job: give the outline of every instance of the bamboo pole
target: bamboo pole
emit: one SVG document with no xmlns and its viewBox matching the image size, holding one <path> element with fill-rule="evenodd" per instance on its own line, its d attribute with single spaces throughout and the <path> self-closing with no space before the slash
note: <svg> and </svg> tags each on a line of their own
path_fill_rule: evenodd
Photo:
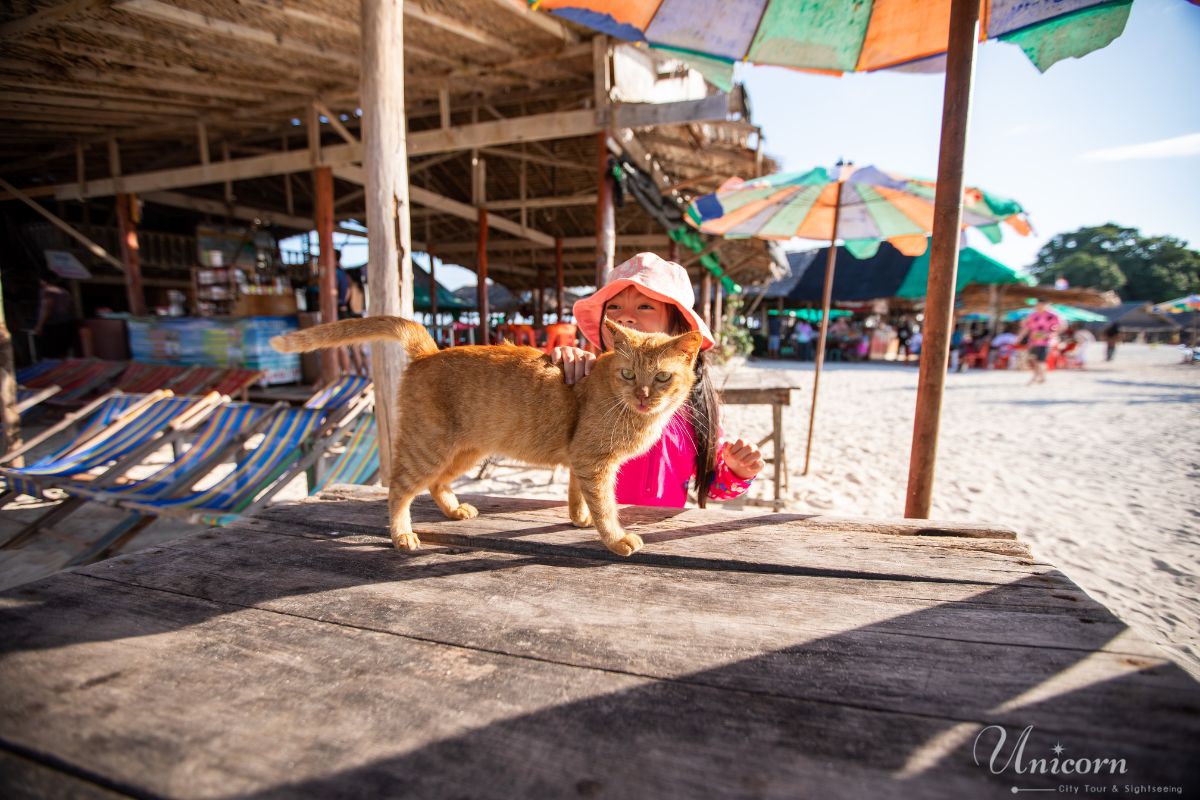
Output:
<svg viewBox="0 0 1200 800">
<path fill-rule="evenodd" d="M 561 323 L 564 321 L 564 268 L 563 237 L 557 237 L 555 241 L 556 294 L 556 309 L 557 317 L 556 322 Z"/>
<path fill-rule="evenodd" d="M 487 242 L 488 237 L 487 212 L 486 208 L 480 207 L 478 211 L 477 268 L 477 293 L 479 313 L 479 324 L 480 332 L 479 343 L 485 345 L 489 344 L 489 314 L 487 281 L 488 265 Z"/>
<path fill-rule="evenodd" d="M 596 135 L 598 152 L 597 171 L 598 194 L 596 216 L 596 288 L 606 285 L 613 269 L 615 260 L 615 213 L 613 197 L 613 184 L 608 168 L 607 131 L 602 131 Z"/>
<path fill-rule="evenodd" d="M 975 0 L 953 0 L 951 8 L 939 160 L 923 335 L 918 382 L 918 388 L 906 500 L 905 517 L 928 518 L 931 506 L 939 427 L 952 324 L 962 206 L 964 161 L 979 18 L 979 3 Z"/>
<path fill-rule="evenodd" d="M 823 311 L 819 329 L 819 335 L 816 353 L 813 388 L 805 453 L 805 462 L 802 474 L 807 476 L 809 472 L 820 378 L 823 366 L 830 313 L 833 281 L 836 262 L 838 225 L 840 216 L 842 182 L 840 174 L 834 205 L 834 217 L 825 273 L 823 291 Z"/>
<path fill-rule="evenodd" d="M 362 62 L 360 95 L 363 113 L 361 129 L 369 242 L 369 289 L 368 308 L 371 315 L 413 316 L 410 210 L 406 121 L 404 113 L 404 48 L 396 44 L 404 42 L 402 0 L 361 0 L 361 36 Z M 400 343 L 381 341 L 371 344 L 371 372 L 375 387 L 375 411 L 379 433 L 381 482 L 387 486 L 390 474 L 391 444 L 398 435 L 395 424 L 395 390 L 407 360 Z"/>
<path fill-rule="evenodd" d="M 334 223 L 334 200 L 332 167 L 318 167 L 313 170 L 314 202 L 314 226 L 318 234 L 319 250 L 319 305 L 322 324 L 337 320 L 338 314 L 337 266 L 335 257 L 333 233 Z M 335 348 L 320 350 L 322 381 L 328 384 L 337 380 L 339 372 L 339 351 Z"/>
<path fill-rule="evenodd" d="M 133 217 L 133 207 L 137 197 L 129 194 L 118 194 L 115 199 L 117 216 L 120 233 L 120 247 L 122 260 L 125 266 L 125 279 L 130 313 L 136 316 L 144 315 L 146 311 L 144 292 L 140 267 L 140 250 L 136 226 Z"/>
</svg>

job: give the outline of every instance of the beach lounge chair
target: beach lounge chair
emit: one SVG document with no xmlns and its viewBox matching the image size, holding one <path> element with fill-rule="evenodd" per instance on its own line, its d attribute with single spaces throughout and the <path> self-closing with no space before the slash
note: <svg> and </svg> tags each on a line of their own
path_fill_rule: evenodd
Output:
<svg viewBox="0 0 1200 800">
<path fill-rule="evenodd" d="M 52 385 L 60 386 L 61 391 L 50 401 L 51 405 L 75 405 L 88 395 L 107 384 L 123 371 L 125 367 L 124 362 L 113 362 L 94 359 L 67 359 L 52 369 L 34 376 L 23 383 L 27 388 L 45 388 Z"/>
<path fill-rule="evenodd" d="M 16 370 L 16 380 L 19 385 L 26 386 L 30 384 L 30 381 L 45 373 L 57 368 L 62 364 L 61 360 L 55 359 L 47 359 L 25 367 Z"/>
<path fill-rule="evenodd" d="M 247 401 L 249 388 L 263 379 L 263 373 L 259 370 L 236 368 L 226 369 L 224 374 L 217 380 L 211 390 L 232 397 L 238 397 L 243 401 Z"/>
<path fill-rule="evenodd" d="M 180 366 L 147 364 L 139 362 L 131 362 L 117 379 L 114 388 L 120 391 L 128 393 L 145 393 L 169 387 L 173 381 L 181 377 L 189 368 Z"/>
<path fill-rule="evenodd" d="M 11 548 L 19 546 L 39 531 L 65 518 L 89 501 L 115 505 L 122 501 L 150 502 L 195 484 L 270 423 L 274 415 L 286 407 L 283 403 L 270 407 L 224 402 L 196 430 L 196 438 L 191 447 L 151 475 L 136 481 L 118 482 L 126 472 L 142 459 L 128 459 L 121 469 L 115 466 L 99 478 L 87 481 L 58 480 L 54 485 L 68 494 L 68 498 L 27 524 L 0 547 Z M 347 377 L 316 393 L 306 404 L 306 408 L 331 412 L 358 400 L 371 387 L 368 379 Z M 347 480 L 358 473 L 348 464 L 343 469 Z"/>
<path fill-rule="evenodd" d="M 326 470 L 322 472 L 311 488 L 309 494 L 314 495 L 334 484 L 354 484 L 363 485 L 376 482 L 379 471 L 379 448 L 376 419 L 371 410 L 367 409 L 360 415 L 345 443 L 345 449 Z"/>
<path fill-rule="evenodd" d="M 337 441 L 343 437 L 347 426 L 370 406 L 367 400 L 359 398 L 346 407 L 330 410 L 306 408 L 283 408 L 271 417 L 257 446 L 242 457 L 235 469 L 203 489 L 205 475 L 170 493 L 153 498 L 137 499 L 109 496 L 103 501 L 130 512 L 70 561 L 71 566 L 90 563 L 129 541 L 159 517 L 169 517 L 203 525 L 220 526 L 259 509 L 294 478 L 304 473 Z"/>
<path fill-rule="evenodd" d="M 248 400 L 248 389 L 263 378 L 260 371 L 251 369 L 196 366 L 188 369 L 172 381 L 167 388 L 180 395 L 193 395 L 213 391 L 232 397 L 237 397 L 243 401 Z"/>
<path fill-rule="evenodd" d="M 86 480 L 86 476 L 94 470 L 110 466 L 123 458 L 147 454 L 166 442 L 165 436 L 178 434 L 200 421 L 212 411 L 221 398 L 214 393 L 201 398 L 179 398 L 165 390 L 124 402 L 128 395 L 115 395 L 105 402 L 79 436 L 59 450 L 23 467 L 0 466 L 0 474 L 6 486 L 0 497 L 0 507 L 21 493 L 40 498 L 44 489 L 68 479 Z"/>
<path fill-rule="evenodd" d="M 30 389 L 18 386 L 16 410 L 23 420 L 28 413 L 36 409 L 45 400 L 55 395 L 62 390 L 57 386 L 50 386 L 40 389 Z"/>
</svg>

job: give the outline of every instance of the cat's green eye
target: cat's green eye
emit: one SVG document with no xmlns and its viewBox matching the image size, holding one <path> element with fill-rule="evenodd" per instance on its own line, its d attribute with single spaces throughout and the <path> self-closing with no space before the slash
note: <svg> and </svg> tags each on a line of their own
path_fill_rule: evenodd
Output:
<svg viewBox="0 0 1200 800">
<path fill-rule="evenodd" d="M 656 381 L 665 383 L 671 380 L 671 374 L 666 371 L 661 371 L 656 374 L 655 379 Z"/>
<path fill-rule="evenodd" d="M 631 381 L 635 379 L 635 374 L 633 370 L 627 369 L 621 369 L 620 373 L 623 379 Z"/>
</svg>

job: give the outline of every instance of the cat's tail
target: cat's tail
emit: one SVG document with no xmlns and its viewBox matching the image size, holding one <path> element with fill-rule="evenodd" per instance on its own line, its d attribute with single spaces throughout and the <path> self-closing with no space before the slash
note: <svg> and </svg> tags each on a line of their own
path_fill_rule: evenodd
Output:
<svg viewBox="0 0 1200 800">
<path fill-rule="evenodd" d="M 378 340 L 395 340 L 402 344 L 410 358 L 437 352 L 437 345 L 423 325 L 398 317 L 382 315 L 336 321 L 274 337 L 270 340 L 270 344 L 280 352 L 306 352 L 324 348 L 368 342 Z"/>
</svg>

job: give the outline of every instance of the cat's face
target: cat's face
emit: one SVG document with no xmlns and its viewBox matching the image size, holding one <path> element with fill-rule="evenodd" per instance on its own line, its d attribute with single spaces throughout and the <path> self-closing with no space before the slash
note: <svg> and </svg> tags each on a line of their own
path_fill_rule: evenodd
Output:
<svg viewBox="0 0 1200 800">
<path fill-rule="evenodd" d="M 630 410 L 642 414 L 657 414 L 685 399 L 695 380 L 694 363 L 703 339 L 698 332 L 690 331 L 678 336 L 662 334 L 642 334 L 616 324 L 610 320 L 604 320 L 604 326 L 613 344 L 610 372 L 610 379 L 618 397 Z"/>
</svg>

